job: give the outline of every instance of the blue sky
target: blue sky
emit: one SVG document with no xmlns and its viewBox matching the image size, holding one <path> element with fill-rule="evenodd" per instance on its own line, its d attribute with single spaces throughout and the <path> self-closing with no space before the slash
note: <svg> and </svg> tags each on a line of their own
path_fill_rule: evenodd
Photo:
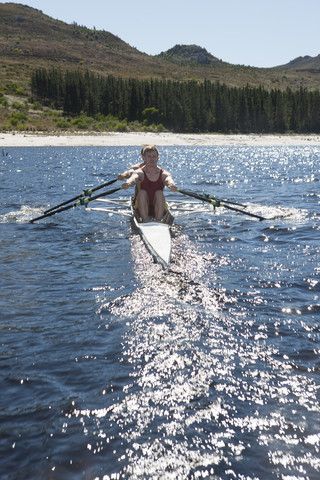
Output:
<svg viewBox="0 0 320 480">
<path fill-rule="evenodd" d="M 314 57 L 320 54 L 320 0 L 136 0 L 90 0 L 86 1 L 74 0 L 22 0 L 12 3 L 22 3 L 41 10 L 47 15 L 67 23 L 76 23 L 86 27 L 109 31 L 143 52 L 154 55 L 167 50 L 177 44 L 195 44 L 204 48 L 213 55 L 227 62 L 258 67 L 270 67 L 284 64 L 299 56 L 309 55 Z"/>
</svg>

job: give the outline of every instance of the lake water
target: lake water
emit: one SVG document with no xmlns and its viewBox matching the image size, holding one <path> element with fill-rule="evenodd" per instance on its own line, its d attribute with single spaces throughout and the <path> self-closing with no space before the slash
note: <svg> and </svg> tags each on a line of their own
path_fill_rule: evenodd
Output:
<svg viewBox="0 0 320 480">
<path fill-rule="evenodd" d="M 263 222 L 220 208 L 211 212 L 177 218 L 173 230 L 172 266 L 167 273 L 155 264 L 126 217 L 86 211 L 81 206 L 30 225 L 29 220 L 52 206 L 111 179 L 139 159 L 139 147 L 5 148 L 0 158 L 0 245 L 1 267 L 0 311 L 0 477 L 4 480 L 214 479 L 235 480 L 318 480 L 320 476 L 320 345 L 319 340 L 320 296 L 320 147 L 218 147 L 160 147 L 160 164 L 171 171 L 178 187 L 249 205 L 248 210 L 269 218 Z M 182 195 L 168 192 L 167 198 L 183 200 Z M 124 191 L 114 199 L 130 194 Z"/>
</svg>

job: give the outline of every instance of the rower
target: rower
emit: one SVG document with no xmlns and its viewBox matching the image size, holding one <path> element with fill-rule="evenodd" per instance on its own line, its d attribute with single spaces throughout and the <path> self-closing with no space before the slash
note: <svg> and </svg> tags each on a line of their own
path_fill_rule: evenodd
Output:
<svg viewBox="0 0 320 480">
<path fill-rule="evenodd" d="M 129 178 L 122 185 L 122 189 L 127 189 L 132 186 L 136 186 L 136 191 L 134 197 L 135 207 L 144 222 L 148 221 L 150 217 L 155 217 L 156 221 L 161 221 L 166 209 L 166 204 L 163 192 L 166 185 L 172 191 L 177 191 L 177 188 L 172 178 L 171 174 L 158 166 L 159 154 L 158 149 L 154 146 L 145 146 L 142 151 L 143 162 L 143 166 L 135 169 L 129 170 L 130 174 Z"/>
</svg>

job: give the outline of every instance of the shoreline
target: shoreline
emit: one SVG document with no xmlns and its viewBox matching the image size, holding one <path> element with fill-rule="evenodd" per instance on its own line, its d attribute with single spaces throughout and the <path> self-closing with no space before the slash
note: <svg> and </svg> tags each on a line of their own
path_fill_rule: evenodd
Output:
<svg viewBox="0 0 320 480">
<path fill-rule="evenodd" d="M 184 134 L 166 133 L 136 132 L 120 133 L 116 132 L 94 133 L 76 133 L 71 135 L 66 133 L 22 133 L 0 133 L 0 147 L 47 147 L 90 146 L 141 146 L 145 144 L 151 144 L 159 146 L 301 146 L 320 145 L 320 134 L 310 134 L 302 135 L 290 134 L 286 135 L 274 134 Z"/>
</svg>

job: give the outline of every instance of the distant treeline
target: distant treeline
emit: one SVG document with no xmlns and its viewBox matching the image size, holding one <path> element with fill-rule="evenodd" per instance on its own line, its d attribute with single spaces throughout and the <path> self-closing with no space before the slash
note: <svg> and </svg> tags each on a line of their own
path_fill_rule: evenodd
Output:
<svg viewBox="0 0 320 480">
<path fill-rule="evenodd" d="M 142 80 L 117 78 L 112 76 L 104 77 L 87 72 L 64 72 L 55 69 L 47 70 L 42 68 L 34 71 L 32 75 L 32 95 L 38 100 L 47 104 L 52 103 L 69 115 L 79 115 L 83 113 L 90 116 L 100 114 L 113 116 L 128 122 L 138 121 L 147 125 L 161 125 L 170 130 L 178 132 L 215 132 L 270 133 L 275 132 L 320 133 L 320 92 L 301 88 L 297 91 L 273 89 L 269 91 L 261 87 L 246 86 L 242 88 L 230 87 L 218 82 L 176 81 L 152 79 Z"/>
</svg>

